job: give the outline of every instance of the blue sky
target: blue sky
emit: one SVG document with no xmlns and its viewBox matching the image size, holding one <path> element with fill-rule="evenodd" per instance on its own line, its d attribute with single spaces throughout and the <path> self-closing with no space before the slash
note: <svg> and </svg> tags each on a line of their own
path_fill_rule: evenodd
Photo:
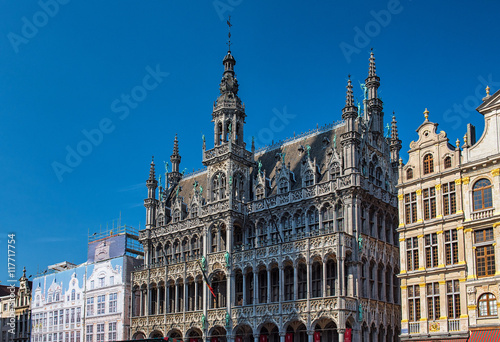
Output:
<svg viewBox="0 0 500 342">
<path fill-rule="evenodd" d="M 344 103 L 347 74 L 351 74 L 355 84 L 366 79 L 370 47 L 374 48 L 387 122 L 395 110 L 403 143 L 402 155 L 405 160 L 410 141 L 416 137 L 415 129 L 422 123 L 424 108 L 429 108 L 431 120 L 439 123 L 453 142 L 464 135 L 467 122 L 473 122 L 482 131 L 482 116 L 473 110 L 480 102 L 486 83 L 496 92 L 500 84 L 498 65 L 499 46 L 496 42 L 500 5 L 497 1 L 455 2 L 415 1 L 310 1 L 280 0 L 104 1 L 48 0 L 25 2 L 1 0 L 0 5 L 0 219 L 2 251 L 7 249 L 7 233 L 16 232 L 17 278 L 25 265 L 28 275 L 65 260 L 76 263 L 85 262 L 88 234 L 112 224 L 122 214 L 122 223 L 143 228 L 145 213 L 143 205 L 151 155 L 160 163 L 170 157 L 174 135 L 178 133 L 182 158 L 181 170 L 201 169 L 201 134 L 206 134 L 208 147 L 213 146 L 211 112 L 222 73 L 222 59 L 227 50 L 227 15 L 232 17 L 232 40 L 241 97 L 246 105 L 245 139 L 248 145 L 254 135 L 259 146 L 338 120 Z M 270 119 L 278 113 L 290 116 L 282 130 L 269 133 Z M 4 285 L 7 278 L 7 260 L 0 262 L 0 279 Z M 79 148 L 84 156 L 69 158 L 68 153 Z M 140 100 L 125 102 L 128 95 Z M 355 96 L 360 97 L 361 91 L 357 86 Z"/>
</svg>

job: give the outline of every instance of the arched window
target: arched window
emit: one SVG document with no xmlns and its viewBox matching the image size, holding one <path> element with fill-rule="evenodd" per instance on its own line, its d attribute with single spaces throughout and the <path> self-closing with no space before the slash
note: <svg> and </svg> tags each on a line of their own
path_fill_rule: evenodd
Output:
<svg viewBox="0 0 500 342">
<path fill-rule="evenodd" d="M 434 172 L 434 167 L 433 158 L 432 154 L 428 154 L 424 156 L 423 161 L 423 172 L 424 174 L 428 174 Z"/>
<path fill-rule="evenodd" d="M 224 173 L 220 172 L 216 173 L 218 174 L 215 174 L 212 180 L 212 200 L 216 201 L 219 200 L 225 199 L 226 195 L 226 177 Z"/>
<path fill-rule="evenodd" d="M 278 192 L 279 194 L 283 194 L 287 192 L 288 192 L 288 182 L 285 178 L 281 178 L 279 182 Z"/>
<path fill-rule="evenodd" d="M 171 262 L 172 256 L 172 247 L 170 242 L 167 242 L 165 248 L 165 250 L 167 258 L 167 262 Z"/>
<path fill-rule="evenodd" d="M 256 191 L 256 200 L 260 200 L 264 198 L 264 187 L 262 185 L 258 185 L 260 186 L 257 186 Z"/>
<path fill-rule="evenodd" d="M 324 232 L 329 232 L 333 231 L 333 207 L 328 204 L 326 204 L 322 209 L 321 213 L 322 219 L 322 228 L 326 231 Z"/>
<path fill-rule="evenodd" d="M 235 248 L 236 249 L 240 250 L 243 243 L 243 233 L 241 228 L 239 225 L 235 225 L 234 227 L 233 238 L 233 244 Z"/>
<path fill-rule="evenodd" d="M 247 225 L 247 230 L 248 234 L 247 239 L 247 244 L 249 248 L 254 248 L 255 244 L 255 230 L 253 225 L 249 225 L 248 227 Z"/>
<path fill-rule="evenodd" d="M 304 178 L 304 186 L 306 187 L 314 185 L 314 175 L 312 170 L 309 170 L 305 173 Z"/>
<path fill-rule="evenodd" d="M 163 226 L 164 224 L 164 215 L 162 214 L 161 213 L 158 217 L 158 224 L 156 225 L 160 226 Z"/>
<path fill-rule="evenodd" d="M 308 216 L 307 214 L 309 230 L 311 232 L 318 232 L 319 228 L 319 214 L 317 208 L 313 207 L 308 212 Z"/>
<path fill-rule="evenodd" d="M 294 299 L 294 270 L 292 266 L 289 265 L 284 268 L 284 298 L 285 301 L 292 300 Z"/>
<path fill-rule="evenodd" d="M 258 274 L 258 278 L 259 292 L 258 291 L 259 297 L 259 303 L 267 303 L 267 294 L 268 290 L 267 277 L 267 272 L 265 269 L 261 269 Z"/>
<path fill-rule="evenodd" d="M 267 225 L 265 221 L 261 220 L 257 225 L 258 235 L 258 240 L 259 246 L 263 246 L 266 244 L 267 240 Z"/>
<path fill-rule="evenodd" d="M 330 180 L 333 180 L 339 177 L 340 177 L 340 167 L 339 163 L 335 163 L 337 162 L 333 163 L 330 169 Z"/>
<path fill-rule="evenodd" d="M 163 259 L 162 244 L 160 243 L 156 248 L 156 258 L 158 263 L 163 263 Z"/>
<path fill-rule="evenodd" d="M 188 260 L 189 258 L 190 251 L 188 238 L 187 237 L 183 240 L 182 245 L 182 250 L 183 260 Z"/>
<path fill-rule="evenodd" d="M 218 243 L 217 238 L 217 232 L 215 228 L 213 228 L 211 232 L 211 252 L 217 252 L 217 247 Z"/>
<path fill-rule="evenodd" d="M 321 297 L 322 295 L 322 277 L 323 279 L 322 264 L 317 261 L 313 263 L 312 268 L 312 297 Z"/>
<path fill-rule="evenodd" d="M 413 170 L 414 169 L 411 168 L 407 169 L 406 174 L 407 181 L 408 180 L 414 179 L 413 178 Z"/>
<path fill-rule="evenodd" d="M 478 301 L 479 315 L 480 317 L 491 316 L 497 316 L 497 303 L 496 299 L 494 295 L 490 293 L 486 293 L 481 296 Z"/>
<path fill-rule="evenodd" d="M 180 221 L 181 217 L 181 213 L 179 209 L 175 209 L 173 213 L 173 222 L 175 223 Z"/>
<path fill-rule="evenodd" d="M 444 162 L 444 168 L 446 169 L 451 167 L 452 166 L 451 163 L 451 158 L 452 157 L 449 156 L 445 157 Z"/>
<path fill-rule="evenodd" d="M 287 240 L 291 237 L 292 233 L 292 223 L 291 216 L 287 213 L 285 213 L 281 219 L 281 226 L 284 236 L 285 240 Z"/>
<path fill-rule="evenodd" d="M 200 244 L 197 236 L 193 236 L 191 240 L 191 248 L 192 254 L 195 258 L 196 257 L 200 255 Z"/>
<path fill-rule="evenodd" d="M 304 213 L 303 213 L 299 211 L 299 212 L 294 215 L 294 221 L 297 237 L 300 238 L 302 237 L 305 231 L 305 217 Z"/>
<path fill-rule="evenodd" d="M 233 186 L 232 184 L 233 190 L 233 195 L 235 199 L 239 200 L 243 200 L 244 194 L 244 178 L 242 174 L 237 172 L 234 176 L 233 181 Z"/>
<path fill-rule="evenodd" d="M 238 270 L 234 273 L 236 273 L 235 278 L 235 301 L 234 306 L 239 306 L 243 305 L 243 275 L 241 270 Z"/>
<path fill-rule="evenodd" d="M 335 294 L 335 281 L 337 277 L 337 272 L 336 270 L 337 266 L 335 260 L 331 259 L 330 258 L 327 262 L 326 286 L 327 296 L 334 296 Z"/>
<path fill-rule="evenodd" d="M 382 186 L 383 181 L 382 180 L 382 171 L 380 167 L 379 166 L 376 170 L 375 177 L 376 177 L 375 182 L 377 186 Z"/>
<path fill-rule="evenodd" d="M 279 286 L 280 288 L 279 279 L 279 268 L 274 266 L 271 270 L 271 285 L 270 283 L 271 291 L 271 296 L 270 301 L 273 302 L 278 302 L 279 300 Z"/>
<path fill-rule="evenodd" d="M 71 294 L 71 300 L 74 301 L 75 299 L 75 289 L 72 289 Z"/>
<path fill-rule="evenodd" d="M 191 211 L 191 217 L 194 218 L 198 216 L 198 207 L 195 203 L 193 206 L 192 204 Z"/>
<path fill-rule="evenodd" d="M 180 244 L 179 240 L 176 240 L 173 245 L 173 253 L 174 261 L 179 263 L 181 254 L 180 249 Z"/>
<path fill-rule="evenodd" d="M 217 126 L 217 138 L 216 145 L 220 145 L 222 141 L 222 124 L 220 121 Z"/>
<path fill-rule="evenodd" d="M 337 203 L 335 207 L 336 221 L 337 227 L 337 231 L 344 231 L 343 218 L 343 207 L 341 202 Z"/>
<path fill-rule="evenodd" d="M 307 267 L 305 263 L 304 262 L 300 262 L 297 268 L 298 290 L 298 299 L 304 299 L 306 298 L 307 290 Z"/>
<path fill-rule="evenodd" d="M 490 208 L 492 207 L 492 193 L 491 184 L 489 180 L 485 179 L 481 179 L 475 183 L 473 187 L 473 202 L 474 210 L 480 210 Z"/>
</svg>

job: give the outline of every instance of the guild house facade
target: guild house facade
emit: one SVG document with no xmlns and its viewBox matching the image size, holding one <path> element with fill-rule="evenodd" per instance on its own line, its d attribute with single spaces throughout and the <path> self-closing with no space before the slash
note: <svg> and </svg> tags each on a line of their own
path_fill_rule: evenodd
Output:
<svg viewBox="0 0 500 342">
<path fill-rule="evenodd" d="M 223 59 L 224 69 L 218 98 L 214 104 L 211 119 L 214 126 L 214 146 L 208 149 L 203 137 L 203 170 L 189 175 L 180 174 L 181 144 L 175 137 L 170 172 L 166 171 L 164 184 L 157 180 L 155 164 L 151 161 L 146 202 L 146 225 L 139 238 L 145 250 L 145 266 L 133 272 L 131 335 L 134 339 L 153 337 L 170 337 L 192 342 L 204 341 L 219 342 L 231 341 L 246 342 L 398 341 L 400 332 L 399 267 L 397 196 L 398 159 L 401 146 L 394 117 L 386 132 L 382 102 L 377 93 L 381 81 L 376 73 L 374 54 L 369 57 L 369 71 L 363 89 L 363 103 L 356 107 L 350 78 L 340 121 L 256 151 L 253 142 L 249 150 L 244 141 L 245 107 L 238 95 L 238 82 L 235 76 L 235 59 L 229 50 Z"/>
<path fill-rule="evenodd" d="M 500 90 L 490 96 L 488 87 L 483 102 L 477 109 L 484 118 L 484 131 L 476 142 L 475 127 L 469 124 L 462 143 L 458 139 L 453 146 L 444 131 L 438 132 L 436 123 L 430 122 L 428 110 L 424 111 L 425 119 L 417 130 L 418 140 L 410 143 L 409 160 L 404 166 L 401 162 L 399 169 L 399 224 L 401 261 L 402 325 L 402 340 L 423 341 L 500 341 L 500 321 L 498 315 L 500 280 L 500 180 Z"/>
</svg>

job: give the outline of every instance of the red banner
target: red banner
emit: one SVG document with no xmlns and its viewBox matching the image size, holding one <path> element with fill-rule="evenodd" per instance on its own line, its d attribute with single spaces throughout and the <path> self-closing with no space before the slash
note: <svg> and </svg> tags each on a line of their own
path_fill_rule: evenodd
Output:
<svg viewBox="0 0 500 342">
<path fill-rule="evenodd" d="M 262 342 L 267 342 L 268 340 L 267 335 L 260 335 L 259 341 Z"/>
<path fill-rule="evenodd" d="M 344 338 L 344 342 L 352 342 L 352 329 L 350 328 L 346 328 Z"/>
<path fill-rule="evenodd" d="M 218 342 L 218 338 L 216 337 L 212 337 L 211 340 L 211 342 Z"/>
<path fill-rule="evenodd" d="M 243 340 L 241 336 L 236 336 L 235 341 L 236 342 L 243 342 Z"/>
<path fill-rule="evenodd" d="M 317 332 L 314 332 L 314 342 L 321 342 L 321 333 L 319 331 L 315 331 Z"/>
<path fill-rule="evenodd" d="M 285 342 L 293 342 L 293 333 L 286 333 L 285 338 Z"/>
</svg>

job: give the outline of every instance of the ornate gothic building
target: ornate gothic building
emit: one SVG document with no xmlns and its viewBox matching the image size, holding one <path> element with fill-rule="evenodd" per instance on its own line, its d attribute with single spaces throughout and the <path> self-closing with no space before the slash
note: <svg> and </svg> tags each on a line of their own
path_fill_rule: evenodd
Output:
<svg viewBox="0 0 500 342">
<path fill-rule="evenodd" d="M 365 83 L 363 104 L 356 107 L 350 78 L 341 121 L 256 151 L 254 145 L 248 150 L 244 141 L 245 107 L 238 95 L 238 82 L 235 76 L 235 60 L 229 50 L 223 60 L 224 70 L 220 86 L 220 95 L 213 106 L 214 146 L 208 150 L 203 138 L 203 170 L 186 176 L 179 172 L 181 157 L 177 136 L 171 158 L 171 171 L 166 173 L 164 187 L 156 178 L 154 161 L 150 166 L 146 207 L 146 228 L 139 233 L 145 252 L 145 266 L 133 273 L 131 336 L 136 339 L 147 337 L 170 337 L 193 341 L 282 342 L 315 341 L 397 341 L 400 333 L 399 266 L 397 196 L 398 160 L 401 146 L 394 117 L 384 137 L 383 104 L 377 93 L 380 84 L 372 52 L 369 62 L 369 73 Z"/>
</svg>

